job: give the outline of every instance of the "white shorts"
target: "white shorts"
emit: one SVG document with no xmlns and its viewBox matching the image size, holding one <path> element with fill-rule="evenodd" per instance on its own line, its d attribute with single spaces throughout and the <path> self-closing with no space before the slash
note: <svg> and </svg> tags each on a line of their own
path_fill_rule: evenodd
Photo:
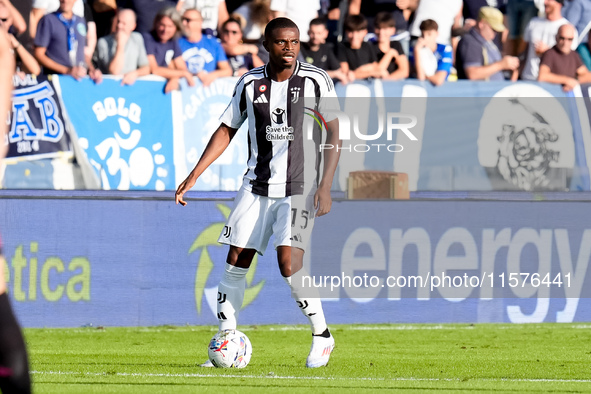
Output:
<svg viewBox="0 0 591 394">
<path fill-rule="evenodd" d="M 242 188 L 238 192 L 234 201 L 234 207 L 220 236 L 218 242 L 235 246 L 240 248 L 253 249 L 262 255 L 267 248 L 271 235 L 275 236 L 274 245 L 275 249 L 280 246 L 292 246 L 305 250 L 309 242 L 314 222 L 315 211 L 313 204 L 314 193 L 310 194 L 306 199 L 302 196 L 294 196 L 279 198 L 273 198 L 257 195 Z"/>
</svg>

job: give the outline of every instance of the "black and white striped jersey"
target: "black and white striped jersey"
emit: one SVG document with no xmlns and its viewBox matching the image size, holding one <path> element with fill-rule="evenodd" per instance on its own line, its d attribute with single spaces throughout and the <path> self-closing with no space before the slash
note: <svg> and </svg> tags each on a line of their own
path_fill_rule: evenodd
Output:
<svg viewBox="0 0 591 394">
<path fill-rule="evenodd" d="M 244 187 L 255 194 L 276 198 L 303 194 L 316 186 L 320 161 L 318 145 L 322 138 L 321 129 L 311 116 L 306 116 L 306 110 L 311 108 L 321 114 L 327 123 L 337 117 L 327 109 L 338 109 L 338 104 L 333 83 L 325 71 L 312 65 L 297 62 L 292 77 L 288 80 L 282 82 L 272 81 L 267 72 L 267 66 L 258 67 L 243 75 L 236 85 L 232 99 L 220 120 L 229 127 L 238 128 L 248 119 L 248 142 L 249 150 L 248 169 L 244 177 Z"/>
</svg>

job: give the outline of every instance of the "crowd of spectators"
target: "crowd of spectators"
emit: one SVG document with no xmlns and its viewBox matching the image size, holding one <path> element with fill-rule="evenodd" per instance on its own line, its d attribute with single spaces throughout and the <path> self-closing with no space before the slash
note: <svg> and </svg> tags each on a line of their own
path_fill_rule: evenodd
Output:
<svg viewBox="0 0 591 394">
<path fill-rule="evenodd" d="M 300 60 L 325 69 L 334 80 L 345 84 L 362 79 L 400 80 L 414 77 L 437 86 L 458 79 L 493 81 L 537 80 L 562 85 L 565 91 L 571 90 L 580 82 L 591 82 L 591 34 L 591 0 L 250 0 L 119 0 L 11 0 L 0 0 L 0 23 L 10 33 L 19 73 L 69 74 L 78 80 L 87 75 L 99 84 L 104 74 L 121 76 L 123 85 L 132 85 L 138 77 L 150 74 L 162 76 L 168 80 L 165 91 L 179 89 L 179 80 L 184 79 L 192 87 L 197 79 L 206 86 L 219 77 L 238 76 L 265 63 L 268 58 L 262 44 L 264 27 L 273 17 L 288 16 L 298 25 L 302 42 Z"/>
</svg>

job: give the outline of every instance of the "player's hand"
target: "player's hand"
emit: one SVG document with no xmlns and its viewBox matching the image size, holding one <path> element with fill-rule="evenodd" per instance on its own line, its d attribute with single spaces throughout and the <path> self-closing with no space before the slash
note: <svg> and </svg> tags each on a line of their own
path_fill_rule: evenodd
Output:
<svg viewBox="0 0 591 394">
<path fill-rule="evenodd" d="M 314 196 L 314 206 L 316 210 L 316 216 L 322 216 L 330 212 L 332 204 L 332 199 L 330 191 L 330 188 L 319 188 L 316 192 Z"/>
<path fill-rule="evenodd" d="M 175 194 L 175 204 L 179 205 L 179 202 L 182 206 L 186 206 L 188 204 L 183 199 L 184 194 L 190 190 L 194 185 L 195 184 L 195 180 L 193 180 L 189 177 L 187 177 L 178 187 Z"/>
</svg>

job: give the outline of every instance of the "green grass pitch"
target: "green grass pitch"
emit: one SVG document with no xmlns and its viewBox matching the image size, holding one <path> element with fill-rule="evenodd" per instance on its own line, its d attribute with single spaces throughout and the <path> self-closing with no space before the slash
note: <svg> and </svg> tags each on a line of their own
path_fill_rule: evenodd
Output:
<svg viewBox="0 0 591 394">
<path fill-rule="evenodd" d="M 337 342 L 328 367 L 310 370 L 304 366 L 311 341 L 309 329 L 303 326 L 239 326 L 250 337 L 253 347 L 253 357 L 246 369 L 218 369 L 197 367 L 207 356 L 207 344 L 215 332 L 213 327 L 91 328 L 71 329 L 26 329 L 25 334 L 28 345 L 35 393 L 251 393 L 274 392 L 297 393 L 340 393 L 344 392 L 373 393 L 395 389 L 416 392 L 591 392 L 591 324 L 542 324 L 520 325 L 493 324 L 471 325 L 337 325 L 330 327 Z"/>
</svg>

